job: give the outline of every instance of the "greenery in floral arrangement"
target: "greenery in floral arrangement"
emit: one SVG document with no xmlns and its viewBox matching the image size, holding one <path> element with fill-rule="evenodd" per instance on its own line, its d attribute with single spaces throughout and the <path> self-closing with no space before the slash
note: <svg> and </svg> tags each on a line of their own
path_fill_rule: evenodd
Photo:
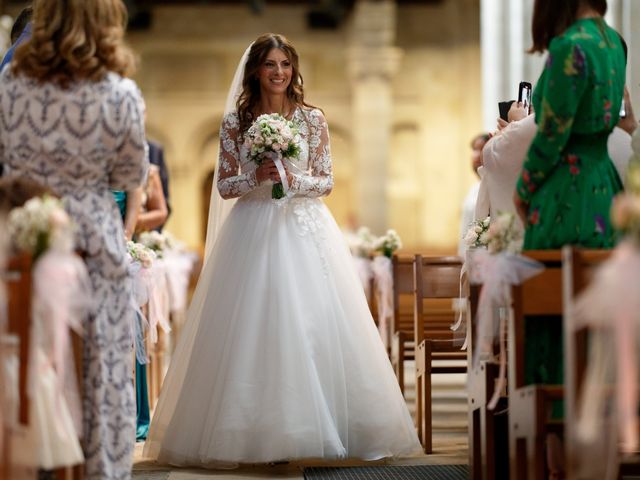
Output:
<svg viewBox="0 0 640 480">
<path fill-rule="evenodd" d="M 498 212 L 497 216 L 491 224 L 486 234 L 487 248 L 490 254 L 494 254 L 504 252 L 517 254 L 522 251 L 524 238 L 524 233 L 518 222 L 516 222 L 516 217 L 514 213 L 508 212 Z"/>
<path fill-rule="evenodd" d="M 149 268 L 157 257 L 156 253 L 151 249 L 144 245 L 143 244 L 131 241 L 127 241 L 127 251 L 130 257 L 134 262 L 138 262 L 145 268 Z"/>
<path fill-rule="evenodd" d="M 23 206 L 14 208 L 9 212 L 8 223 L 8 230 L 13 248 L 17 251 L 29 253 L 35 260 L 51 248 L 68 252 L 73 250 L 75 226 L 66 212 L 61 200 L 46 194 L 41 197 L 34 197 L 27 201 Z"/>
<path fill-rule="evenodd" d="M 395 230 L 389 229 L 386 234 L 380 237 L 375 241 L 374 246 L 374 251 L 380 251 L 385 257 L 391 258 L 396 250 L 402 248 L 402 243 L 400 237 Z"/>
</svg>

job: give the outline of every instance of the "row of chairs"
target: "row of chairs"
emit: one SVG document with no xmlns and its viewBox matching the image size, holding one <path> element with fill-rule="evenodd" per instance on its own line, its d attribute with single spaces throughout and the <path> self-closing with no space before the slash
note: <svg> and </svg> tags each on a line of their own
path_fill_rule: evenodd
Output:
<svg viewBox="0 0 640 480">
<path fill-rule="evenodd" d="M 29 355 L 31 339 L 31 292 L 32 282 L 31 269 L 32 265 L 30 255 L 21 255 L 10 258 L 5 271 L 1 272 L 6 285 L 8 302 L 7 309 L 8 316 L 7 333 L 17 336 L 19 340 L 19 354 L 18 392 L 19 402 L 18 421 L 20 426 L 26 427 L 29 423 L 30 402 L 27 392 L 27 374 L 29 367 Z M 12 427 L 6 425 L 0 425 L 3 430 L 4 439 L 2 452 L 0 452 L 0 480 L 9 480 L 15 477 L 11 460 L 11 439 L 13 432 Z M 83 480 L 83 465 L 76 466 L 56 469 L 53 473 L 56 480 Z M 78 378 L 80 376 L 81 360 L 82 355 L 80 338 L 73 333 L 72 342 Z"/>
<path fill-rule="evenodd" d="M 31 257 L 27 255 L 10 257 L 6 270 L 1 273 L 7 289 L 8 311 L 7 333 L 18 337 L 19 372 L 18 377 L 19 415 L 19 427 L 29 425 L 29 397 L 27 393 L 27 374 L 29 367 L 29 356 L 31 336 L 31 294 L 32 288 Z M 158 342 L 153 345 L 147 335 L 146 344 L 147 352 L 150 360 L 147 366 L 147 377 L 150 408 L 154 407 L 159 395 L 164 374 L 164 367 L 168 350 L 168 336 L 159 328 L 158 335 Z M 3 436 L 5 440 L 0 455 L 0 480 L 8 480 L 12 478 L 10 461 L 11 457 L 11 444 L 12 428 L 7 425 L 0 425 L 4 429 Z M 83 466 L 79 465 L 71 468 L 61 468 L 54 471 L 55 478 L 59 480 L 81 480 L 83 476 Z M 82 339 L 76 334 L 71 331 L 77 379 L 82 379 Z M 77 381 L 78 387 L 82 390 L 82 381 Z M 0 391 L 4 391 L 3 385 Z"/>
<path fill-rule="evenodd" d="M 462 260 L 458 257 L 424 257 L 420 255 L 394 255 L 392 263 L 394 284 L 394 312 L 392 326 L 391 361 L 402 391 L 404 394 L 405 362 L 409 360 L 415 360 L 416 380 L 416 422 L 419 438 L 426 453 L 433 453 L 432 430 L 432 374 L 459 373 L 466 373 L 466 352 L 461 349 L 462 343 L 451 330 L 451 326 L 455 321 L 456 313 L 452 307 L 452 301 L 459 297 Z"/>
<path fill-rule="evenodd" d="M 543 264 L 544 272 L 512 288 L 512 313 L 509 317 L 507 342 L 508 366 L 507 391 L 494 411 L 489 411 L 486 405 L 495 387 L 499 368 L 495 361 L 486 361 L 469 370 L 469 456 L 471 479 L 502 479 L 535 480 L 548 478 L 547 451 L 546 441 L 549 434 L 555 434 L 564 439 L 564 450 L 559 452 L 564 459 L 567 479 L 576 479 L 578 455 L 575 434 L 578 400 L 587 363 L 588 331 L 574 329 L 569 312 L 573 300 L 587 285 L 596 268 L 609 257 L 610 251 L 578 249 L 566 246 L 562 251 L 526 251 L 525 255 Z M 529 322 L 543 316 L 556 318 L 563 323 L 564 381 L 563 385 L 527 385 L 525 381 L 525 316 Z M 474 318 L 482 285 L 469 287 L 470 315 Z M 551 414 L 553 403 L 560 400 L 564 400 L 564 416 L 558 420 Z M 637 473 L 637 465 L 630 464 L 624 467 L 626 471 Z M 500 425 L 509 425 L 505 435 L 499 436 Z M 473 349 L 471 341 L 469 359 Z M 508 446 L 508 457 L 504 451 Z"/>
</svg>

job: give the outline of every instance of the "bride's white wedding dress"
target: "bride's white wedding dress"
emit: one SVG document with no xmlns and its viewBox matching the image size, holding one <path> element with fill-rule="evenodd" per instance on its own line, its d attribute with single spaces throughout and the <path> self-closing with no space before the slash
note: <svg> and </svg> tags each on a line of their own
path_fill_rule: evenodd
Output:
<svg viewBox="0 0 640 480">
<path fill-rule="evenodd" d="M 292 184 L 293 197 L 276 201 L 271 199 L 271 185 L 257 186 L 254 166 L 243 147 L 237 145 L 238 119 L 235 113 L 225 116 L 221 133 L 220 178 L 217 186 L 223 197 L 240 197 L 228 216 L 205 265 L 188 314 L 188 318 L 166 378 L 144 450 L 145 456 L 176 465 L 220 465 L 226 463 L 257 463 L 291 459 L 355 457 L 368 460 L 417 453 L 420 447 L 414 427 L 368 307 L 344 237 L 320 197 L 333 188 L 327 124 L 319 109 L 297 109 L 292 118 L 300 127 L 301 155 L 290 168 L 299 172 Z"/>
</svg>

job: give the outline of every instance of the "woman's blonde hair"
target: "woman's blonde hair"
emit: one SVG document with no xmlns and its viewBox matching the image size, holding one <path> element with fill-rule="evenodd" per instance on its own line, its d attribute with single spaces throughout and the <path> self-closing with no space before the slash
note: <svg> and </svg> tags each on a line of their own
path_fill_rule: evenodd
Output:
<svg viewBox="0 0 640 480">
<path fill-rule="evenodd" d="M 13 73 L 22 74 L 42 82 L 52 82 L 66 89 L 73 81 L 84 80 L 99 81 L 110 71 L 126 76 L 130 75 L 134 68 L 134 56 L 123 40 L 127 21 L 127 12 L 122 0 L 35 0 L 33 7 L 32 32 L 31 38 L 18 47 L 12 62 Z"/>
</svg>

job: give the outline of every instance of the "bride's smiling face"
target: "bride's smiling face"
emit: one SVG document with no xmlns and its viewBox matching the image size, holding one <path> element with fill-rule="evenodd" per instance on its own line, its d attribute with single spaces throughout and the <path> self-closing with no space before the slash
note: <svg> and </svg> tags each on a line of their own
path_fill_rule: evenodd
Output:
<svg viewBox="0 0 640 480">
<path fill-rule="evenodd" d="M 268 94 L 282 94 L 286 92 L 291 81 L 292 73 L 292 67 L 291 62 L 285 53 L 278 48 L 271 49 L 258 71 L 258 77 L 262 92 Z"/>
</svg>

